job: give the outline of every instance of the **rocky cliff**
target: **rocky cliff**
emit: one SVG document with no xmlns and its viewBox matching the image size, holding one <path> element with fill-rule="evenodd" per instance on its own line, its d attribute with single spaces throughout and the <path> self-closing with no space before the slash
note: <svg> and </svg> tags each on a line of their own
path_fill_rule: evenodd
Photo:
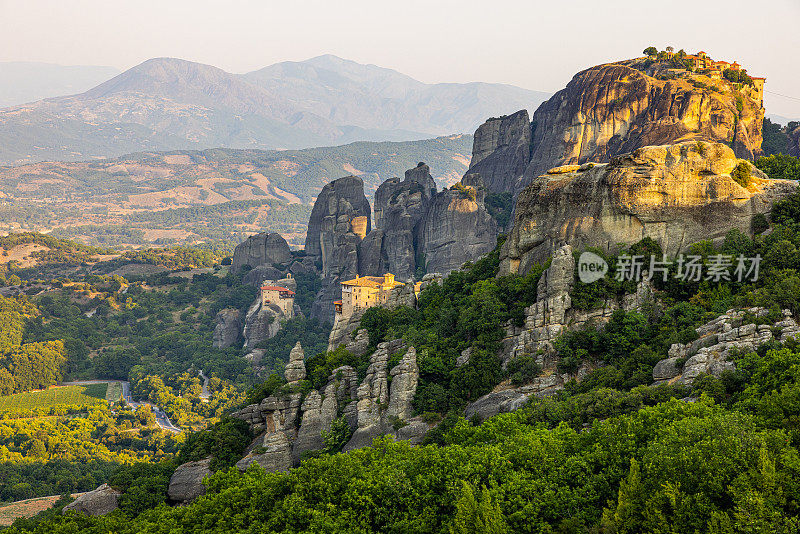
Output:
<svg viewBox="0 0 800 534">
<path fill-rule="evenodd" d="M 461 267 L 465 262 L 475 260 L 494 249 L 498 233 L 497 223 L 487 211 L 484 202 L 486 191 L 480 176 L 476 174 L 469 174 L 452 187 L 437 194 L 417 228 L 417 263 L 424 266 L 428 273 L 448 273 Z"/>
<path fill-rule="evenodd" d="M 244 340 L 244 348 L 251 349 L 262 341 L 274 337 L 280 329 L 283 321 L 290 319 L 301 314 L 297 305 L 286 313 L 276 304 L 265 304 L 259 294 L 246 313 L 242 333 Z M 295 278 L 282 278 L 270 281 L 274 285 L 285 287 L 293 291 L 297 290 Z M 218 323 L 218 328 L 223 329 L 222 325 Z M 215 334 L 218 332 L 215 327 Z"/>
<path fill-rule="evenodd" d="M 646 237 L 656 239 L 667 254 L 674 254 L 695 241 L 722 237 L 733 228 L 750 233 L 753 215 L 768 213 L 774 201 L 796 190 L 797 183 L 769 179 L 749 162 L 737 159 L 731 149 L 720 143 L 687 142 L 675 145 L 642 147 L 631 153 L 614 157 L 609 164 L 589 164 L 559 167 L 536 179 L 519 194 L 513 228 L 501 252 L 501 272 L 526 273 L 535 262 L 543 262 L 564 242 L 578 248 L 589 247 L 612 248 L 619 244 L 632 244 Z M 746 188 L 739 184 L 731 176 L 737 168 L 749 181 Z"/>
<path fill-rule="evenodd" d="M 525 109 L 511 115 L 490 119 L 478 128 L 474 135 L 472 157 L 467 174 L 476 173 L 480 174 L 488 190 L 494 192 L 514 192 L 521 180 L 530 161 L 531 153 L 531 126 L 529 116 Z"/>
<path fill-rule="evenodd" d="M 349 450 L 370 445 L 373 438 L 386 434 L 418 443 L 430 427 L 412 415 L 411 402 L 415 394 L 419 375 L 416 351 L 399 340 L 379 344 L 371 358 L 365 377 L 359 382 L 357 371 L 346 365 L 333 370 L 325 387 L 302 394 L 305 372 L 302 349 L 299 345 L 294 348 L 286 369 L 287 386 L 268 397 L 233 414 L 237 418 L 247 422 L 258 436 L 247 449 L 247 455 L 236 465 L 241 469 L 245 469 L 255 461 L 269 471 L 284 471 L 299 463 L 304 453 L 325 448 L 323 433 L 330 430 L 335 419 L 341 418 L 350 426 L 352 436 L 343 450 Z M 389 370 L 389 361 L 394 357 L 400 361 Z"/>
<path fill-rule="evenodd" d="M 235 344 L 240 338 L 242 328 L 241 321 L 241 314 L 238 309 L 230 308 L 225 308 L 217 313 L 215 320 L 216 322 L 213 334 L 213 340 L 212 344 L 214 348 L 226 348 Z"/>
<path fill-rule="evenodd" d="M 598 367 L 598 362 L 584 361 L 574 375 L 559 373 L 554 341 L 566 331 L 601 326 L 607 322 L 615 311 L 622 309 L 628 311 L 641 309 L 645 303 L 653 302 L 653 291 L 650 285 L 643 282 L 638 285 L 636 292 L 622 297 L 605 299 L 599 306 L 590 310 L 580 310 L 573 307 L 570 295 L 575 275 L 575 261 L 572 247 L 564 245 L 554 252 L 550 265 L 543 273 L 538 283 L 536 302 L 525 309 L 525 320 L 522 326 L 517 326 L 509 321 L 506 325 L 506 333 L 502 343 L 501 357 L 504 367 L 517 358 L 534 357 L 543 370 L 540 376 L 525 384 L 514 388 L 509 381 L 502 382 L 492 391 L 467 406 L 465 412 L 467 419 L 475 416 L 484 419 L 500 413 L 514 411 L 524 406 L 531 397 L 543 397 L 552 395 L 563 389 L 568 381 L 574 379 L 579 381 L 589 372 Z M 466 360 L 469 355 L 461 355 Z"/>
<path fill-rule="evenodd" d="M 261 266 L 272 266 L 275 264 L 284 264 L 290 262 L 292 259 L 291 251 L 285 239 L 278 233 L 268 233 L 264 232 L 251 236 L 235 247 L 233 256 L 232 271 L 239 272 L 246 264 L 253 268 Z"/>
<path fill-rule="evenodd" d="M 480 172 L 490 190 L 517 193 L 534 179 L 549 169 L 557 166 L 609 161 L 613 156 L 632 151 L 642 146 L 672 144 L 690 140 L 727 143 L 738 157 L 752 160 L 761 154 L 763 111 L 760 99 L 746 86 L 738 87 L 724 80 L 716 80 L 700 74 L 672 68 L 665 62 L 649 62 L 643 58 L 596 66 L 576 74 L 566 87 L 541 105 L 533 115 L 530 134 L 523 126 L 524 112 L 488 121 L 476 131 L 470 172 Z"/>
<path fill-rule="evenodd" d="M 309 222 L 305 246 L 306 255 L 317 263 L 323 280 L 322 287 L 315 300 L 312 310 L 312 317 L 322 320 L 332 322 L 334 315 L 333 302 L 341 297 L 340 281 L 353 278 L 358 274 L 358 246 L 370 230 L 370 206 L 364 194 L 363 179 L 353 176 L 336 179 L 324 187 L 316 199 Z"/>
<path fill-rule="evenodd" d="M 436 192 L 436 185 L 426 164 L 421 163 L 416 167 L 406 171 L 402 182 L 397 178 L 388 179 L 380 185 L 375 194 L 375 228 L 361 244 L 359 255 L 359 270 L 361 274 L 381 275 L 386 272 L 391 272 L 400 280 L 410 280 L 415 272 L 415 228 L 426 213 Z"/>
</svg>

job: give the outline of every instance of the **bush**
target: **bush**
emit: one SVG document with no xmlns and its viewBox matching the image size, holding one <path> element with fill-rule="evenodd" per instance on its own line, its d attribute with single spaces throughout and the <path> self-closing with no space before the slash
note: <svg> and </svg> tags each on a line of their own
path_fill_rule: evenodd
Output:
<svg viewBox="0 0 800 534">
<path fill-rule="evenodd" d="M 743 188 L 748 188 L 752 180 L 750 168 L 750 164 L 746 162 L 742 161 L 734 169 L 731 173 L 732 179 Z"/>
<path fill-rule="evenodd" d="M 537 362 L 535 357 L 531 356 L 519 356 L 508 362 L 506 370 L 511 379 L 512 383 L 517 386 L 528 382 L 538 377 L 541 374 L 542 368 Z"/>
</svg>

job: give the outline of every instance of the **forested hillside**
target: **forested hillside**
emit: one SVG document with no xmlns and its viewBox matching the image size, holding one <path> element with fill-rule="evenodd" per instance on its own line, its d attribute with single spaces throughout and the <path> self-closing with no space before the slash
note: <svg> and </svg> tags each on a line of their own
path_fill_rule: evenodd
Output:
<svg viewBox="0 0 800 534">
<path fill-rule="evenodd" d="M 463 418 L 463 406 L 499 384 L 526 384 L 543 372 L 533 358 L 513 360 L 504 370 L 496 354 L 505 321 L 522 321 L 524 307 L 533 300 L 545 263 L 524 276 L 498 276 L 499 249 L 421 292 L 418 308 L 372 309 L 360 319 L 373 345 L 399 336 L 413 344 L 422 356 L 414 410 L 436 425 L 419 447 L 383 437 L 367 448 L 339 454 L 344 442 L 337 426 L 326 438 L 327 448 L 310 456 L 288 473 L 266 473 L 254 463 L 245 473 L 232 466 L 249 438 L 245 427 L 225 418 L 205 432 L 196 433 L 179 452 L 178 462 L 211 456 L 217 473 L 207 481 L 207 494 L 185 507 L 153 506 L 166 500 L 166 478 L 154 483 L 147 500 L 135 499 L 150 475 L 113 477 L 128 503 L 105 517 L 90 518 L 72 513 L 19 522 L 12 532 L 169 532 L 239 532 L 254 528 L 269 532 L 741 532 L 792 532 L 799 528 L 800 434 L 796 422 L 800 414 L 800 342 L 775 338 L 752 351 L 731 352 L 735 367 L 718 376 L 700 375 L 690 384 L 652 385 L 653 367 L 674 343 L 697 339 L 696 327 L 730 309 L 761 306 L 770 313 L 750 319 L 770 326 L 785 308 L 797 314 L 800 297 L 800 217 L 800 196 L 794 195 L 773 208 L 770 232 L 761 226 L 754 237 L 732 230 L 722 244 L 698 243 L 691 250 L 707 267 L 718 254 L 761 255 L 761 273 L 756 281 L 655 279 L 656 305 L 632 311 L 616 311 L 602 331 L 591 327 L 567 333 L 556 344 L 559 372 L 573 373 L 578 364 L 593 363 L 589 372 L 553 396 L 535 399 L 519 410 L 484 420 Z M 599 302 L 635 291 L 635 285 L 610 278 L 596 284 L 583 284 L 577 278 L 570 295 L 579 308 L 591 309 Z M 344 362 L 364 374 L 367 361 L 342 349 L 308 359 L 307 392 Z M 647 240 L 606 258 L 613 272 L 623 254 L 660 253 L 657 243 Z M 277 374 L 252 390 L 247 402 L 257 402 L 286 385 Z M 456 364 L 461 351 L 472 347 L 468 364 Z"/>
</svg>

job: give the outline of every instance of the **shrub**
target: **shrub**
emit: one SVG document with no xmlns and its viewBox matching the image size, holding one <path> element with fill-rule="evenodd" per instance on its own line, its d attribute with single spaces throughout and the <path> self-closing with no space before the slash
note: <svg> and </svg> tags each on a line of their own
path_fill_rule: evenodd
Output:
<svg viewBox="0 0 800 534">
<path fill-rule="evenodd" d="M 513 385 L 520 385 L 529 382 L 537 377 L 541 374 L 542 368 L 537 362 L 535 356 L 519 356 L 511 360 L 507 365 L 507 372 L 511 379 Z"/>
<path fill-rule="evenodd" d="M 731 173 L 732 179 L 738 184 L 744 188 L 746 188 L 750 185 L 752 178 L 749 165 L 747 162 L 741 161 Z"/>
</svg>

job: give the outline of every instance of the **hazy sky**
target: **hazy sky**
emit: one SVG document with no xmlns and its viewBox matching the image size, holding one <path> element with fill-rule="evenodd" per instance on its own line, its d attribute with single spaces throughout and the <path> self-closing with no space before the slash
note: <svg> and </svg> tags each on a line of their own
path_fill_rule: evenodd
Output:
<svg viewBox="0 0 800 534">
<path fill-rule="evenodd" d="M 767 76 L 766 112 L 800 118 L 800 0 L 679 0 L 657 1 L 611 0 L 510 1 L 496 0 L 404 0 L 391 2 L 346 0 L 283 1 L 229 0 L 0 0 L 0 61 L 39 61 L 66 64 L 112 65 L 123 70 L 151 57 L 170 56 L 211 64 L 232 72 L 247 72 L 282 60 L 301 60 L 328 52 L 352 60 L 393 68 L 425 82 L 499 81 L 537 90 L 554 91 L 562 88 L 577 71 L 595 64 L 639 55 L 645 46 L 652 44 L 661 49 L 670 44 L 691 52 L 703 49 L 715 58 L 740 61 L 752 75 Z"/>
</svg>

